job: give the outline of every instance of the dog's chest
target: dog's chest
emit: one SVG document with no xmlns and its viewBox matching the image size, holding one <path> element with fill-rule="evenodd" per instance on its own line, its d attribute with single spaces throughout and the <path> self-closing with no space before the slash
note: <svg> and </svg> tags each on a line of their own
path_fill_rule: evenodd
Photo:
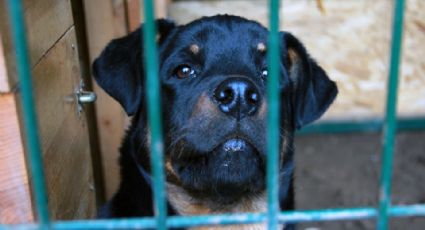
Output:
<svg viewBox="0 0 425 230">
<path fill-rule="evenodd" d="M 167 191 L 168 200 L 179 215 L 187 216 L 196 215 L 211 215 L 227 213 L 263 213 L 267 211 L 267 200 L 265 192 L 264 194 L 243 199 L 238 203 L 226 206 L 211 207 L 212 205 L 207 201 L 203 201 L 192 197 L 184 191 L 181 187 L 170 184 L 167 184 Z M 215 226 L 199 227 L 189 228 L 192 230 L 211 230 L 215 229 L 224 230 L 262 230 L 266 229 L 266 225 L 262 223 L 260 224 L 230 225 L 228 226 Z"/>
</svg>

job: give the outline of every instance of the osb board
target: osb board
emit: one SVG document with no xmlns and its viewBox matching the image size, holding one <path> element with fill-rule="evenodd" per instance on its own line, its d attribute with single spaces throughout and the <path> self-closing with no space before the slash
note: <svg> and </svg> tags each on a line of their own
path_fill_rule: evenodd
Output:
<svg viewBox="0 0 425 230">
<path fill-rule="evenodd" d="M 0 223 L 7 224 L 27 223 L 33 221 L 33 215 L 31 205 L 31 201 L 29 189 L 28 180 L 26 169 L 19 124 L 17 117 L 17 113 L 15 100 L 15 96 L 12 92 L 8 94 L 0 94 Z"/>
<path fill-rule="evenodd" d="M 72 96 L 80 81 L 80 71 L 75 31 L 72 26 L 55 44 L 32 69 L 34 88 L 34 100 L 36 104 L 36 112 L 38 116 L 39 131 L 46 178 L 50 212 L 53 219 L 78 219 L 94 217 L 96 210 L 89 139 L 86 120 L 83 113 L 80 117 L 75 110 L 76 103 L 68 99 Z"/>
<path fill-rule="evenodd" d="M 331 78 L 337 81 L 340 92 L 336 101 L 325 117 L 330 118 L 357 118 L 381 116 L 384 111 L 389 58 L 389 44 L 391 37 L 392 14 L 393 10 L 392 1 L 384 0 L 371 1 L 367 0 L 322 0 L 325 12 L 321 12 L 315 1 L 299 0 L 288 0 L 282 2 L 283 6 L 280 12 L 281 19 L 280 24 L 282 29 L 292 32 L 303 42 L 312 55 L 328 73 Z M 420 115 L 425 115 L 425 60 L 424 56 L 425 42 L 425 0 L 407 0 L 405 15 L 405 22 L 402 63 L 398 109 L 398 113 L 403 116 Z M 172 4 L 169 8 L 169 16 L 182 24 L 201 16 L 227 13 L 242 16 L 259 21 L 263 24 L 268 25 L 268 6 L 267 1 L 179 1 Z"/>
<path fill-rule="evenodd" d="M 104 92 L 97 84 L 93 84 L 93 88 L 97 95 L 97 99 L 95 105 L 100 147 L 102 158 L 102 164 L 105 180 L 104 182 L 105 186 L 106 198 L 110 199 L 116 191 L 119 183 L 119 168 L 118 163 L 119 149 L 126 125 L 127 116 L 119 104 L 111 97 Z M 100 0 L 84 0 L 84 6 L 86 21 L 86 30 L 89 53 L 91 64 L 100 53 L 113 38 L 124 36 L 127 32 L 127 21 L 124 8 L 124 1 Z"/>
<path fill-rule="evenodd" d="M 29 51 L 31 66 L 34 66 L 59 39 L 73 24 L 72 14 L 70 2 L 69 0 L 25 0 L 23 3 Z M 10 24 L 6 7 L 6 1 L 0 1 L 0 31 L 3 35 L 4 50 L 7 63 L 10 88 L 14 88 L 17 81 L 17 77 L 14 59 L 15 57 L 13 46 L 13 42 L 10 36 Z"/>
</svg>

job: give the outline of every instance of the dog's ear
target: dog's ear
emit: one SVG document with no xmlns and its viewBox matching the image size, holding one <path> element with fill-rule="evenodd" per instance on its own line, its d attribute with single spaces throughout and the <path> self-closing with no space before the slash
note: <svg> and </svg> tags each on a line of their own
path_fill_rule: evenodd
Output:
<svg viewBox="0 0 425 230">
<path fill-rule="evenodd" d="M 95 61 L 93 65 L 93 71 L 94 77 L 98 84 L 111 96 L 120 103 L 129 116 L 133 115 L 142 104 L 144 95 L 143 91 L 144 79 L 144 68 L 142 38 L 140 33 L 142 28 L 140 28 L 124 37 L 112 40 Z M 174 22 L 163 19 L 156 20 L 157 26 L 157 42 L 160 44 L 170 33 L 175 27 Z"/>
<path fill-rule="evenodd" d="M 281 32 L 281 37 L 283 45 L 282 48 L 283 52 L 282 59 L 287 70 L 290 78 L 293 83 L 293 96 L 292 100 L 293 106 L 294 123 L 296 130 L 320 118 L 334 100 L 338 92 L 335 82 L 329 79 L 329 78 L 323 69 L 311 58 L 302 44 L 298 39 L 291 34 L 286 32 Z"/>
</svg>

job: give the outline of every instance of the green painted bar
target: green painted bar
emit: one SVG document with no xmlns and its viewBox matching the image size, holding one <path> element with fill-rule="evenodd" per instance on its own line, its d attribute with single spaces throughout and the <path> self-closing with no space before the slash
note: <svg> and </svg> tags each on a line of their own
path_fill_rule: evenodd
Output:
<svg viewBox="0 0 425 230">
<path fill-rule="evenodd" d="M 154 180 L 153 186 L 154 198 L 155 212 L 157 220 L 157 229 L 161 230 L 166 229 L 167 208 L 165 199 L 166 195 L 164 180 L 163 143 L 162 134 L 162 125 L 160 90 L 158 72 L 158 58 L 156 40 L 156 24 L 154 20 L 154 4 L 152 0 L 144 0 L 144 22 L 143 31 L 144 35 L 141 35 L 144 43 L 146 71 L 146 86 L 148 110 L 148 121 L 151 134 L 151 168 Z"/>
<path fill-rule="evenodd" d="M 297 132 L 298 135 L 319 134 L 346 133 L 365 132 L 381 132 L 383 127 L 383 123 L 384 123 L 382 119 L 370 119 L 366 120 L 336 120 L 322 121 L 307 126 Z M 398 131 L 416 131 L 425 130 L 425 117 L 412 117 L 410 118 L 401 118 L 397 120 L 397 127 L 396 127 Z"/>
<path fill-rule="evenodd" d="M 268 71 L 269 75 L 267 86 L 267 93 L 269 108 L 267 115 L 267 185 L 267 196 L 268 208 L 267 217 L 268 229 L 273 230 L 277 229 L 278 225 L 277 215 L 279 211 L 278 194 L 279 187 L 278 184 L 279 141 L 279 86 L 280 68 L 279 29 L 279 0 L 270 0 L 269 4 L 270 26 L 270 30 L 268 44 L 267 60 L 268 62 Z"/>
<path fill-rule="evenodd" d="M 390 216 L 399 217 L 418 216 L 425 216 L 425 204 L 416 204 L 414 205 L 394 206 L 389 209 L 388 212 Z"/>
<path fill-rule="evenodd" d="M 334 133 L 357 132 L 377 132 L 381 131 L 383 122 L 378 119 L 372 119 L 370 120 L 358 121 L 354 120 L 350 121 L 345 121 L 341 120 L 341 121 L 336 120 L 332 121 L 324 121 L 308 125 L 295 133 L 299 135 L 314 134 L 330 134 Z"/>
<path fill-rule="evenodd" d="M 397 121 L 397 125 L 396 127 L 398 131 L 408 131 L 406 130 L 412 131 L 416 131 L 425 130 L 425 117 L 411 117 L 413 118 L 408 118 L 400 119 Z"/>
<path fill-rule="evenodd" d="M 397 98 L 398 80 L 400 57 L 402 43 L 402 39 L 404 4 L 404 0 L 396 0 L 394 5 L 393 26 L 391 48 L 389 76 L 387 94 L 386 116 L 383 128 L 382 155 L 381 177 L 380 182 L 379 207 L 379 214 L 377 224 L 377 230 L 384 230 L 388 229 L 388 210 L 391 204 L 391 181 L 394 150 L 394 144 L 396 132 L 396 114 Z"/>
<path fill-rule="evenodd" d="M 8 7 L 10 19 L 12 25 L 11 27 L 16 53 L 16 62 L 19 79 L 19 86 L 22 97 L 22 108 L 26 139 L 27 151 L 31 172 L 35 203 L 38 219 L 41 224 L 40 228 L 47 229 L 50 223 L 47 203 L 46 186 L 41 155 L 41 149 L 39 140 L 37 120 L 33 98 L 33 94 L 31 72 L 27 50 L 27 44 L 24 20 L 23 15 L 21 0 L 8 0 Z"/>
<path fill-rule="evenodd" d="M 355 220 L 376 218 L 378 214 L 377 208 L 369 207 L 364 207 L 360 208 L 327 209 L 317 210 L 292 211 L 284 212 L 278 214 L 279 223 L 290 222 L 310 222 L 344 220 Z M 206 225 L 255 223 L 265 222 L 267 219 L 267 213 L 247 213 L 243 214 L 237 214 L 206 216 L 170 216 L 167 220 L 167 226 L 176 228 L 183 227 L 190 227 Z M 156 218 L 136 218 L 134 219 L 91 220 L 81 221 L 60 221 L 52 223 L 53 229 L 113 229 L 137 229 L 156 228 Z M 413 204 L 415 205 L 396 206 L 389 208 L 388 213 L 390 217 L 400 217 L 425 216 L 425 204 Z M 33 224 L 24 224 L 22 225 L 0 225 L 0 230 L 17 229 L 37 229 L 37 225 Z"/>
</svg>

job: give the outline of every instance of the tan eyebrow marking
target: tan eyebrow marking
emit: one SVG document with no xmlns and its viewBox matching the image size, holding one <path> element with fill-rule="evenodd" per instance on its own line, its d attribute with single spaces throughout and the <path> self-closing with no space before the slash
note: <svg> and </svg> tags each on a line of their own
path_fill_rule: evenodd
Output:
<svg viewBox="0 0 425 230">
<path fill-rule="evenodd" d="M 294 64 L 300 59 L 299 56 L 296 51 L 290 48 L 289 50 L 288 48 L 288 52 L 289 64 L 292 66 Z"/>
<path fill-rule="evenodd" d="M 258 43 L 257 48 L 257 50 L 261 52 L 265 52 L 266 50 L 266 46 L 263 42 L 259 42 L 261 43 Z"/>
<path fill-rule="evenodd" d="M 200 49 L 198 45 L 196 44 L 192 44 L 189 49 L 190 49 L 191 52 L 196 55 L 197 54 L 199 53 L 199 49 Z"/>
</svg>

